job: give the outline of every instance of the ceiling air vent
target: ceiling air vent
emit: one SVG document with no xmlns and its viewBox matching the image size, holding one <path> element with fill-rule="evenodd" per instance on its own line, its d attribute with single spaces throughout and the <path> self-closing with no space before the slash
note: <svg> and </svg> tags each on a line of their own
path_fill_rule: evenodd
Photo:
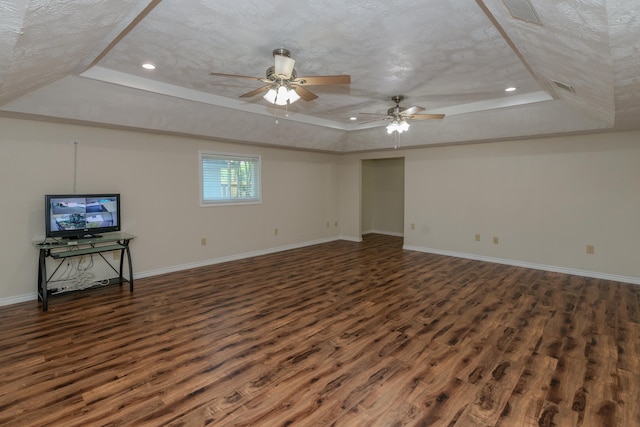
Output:
<svg viewBox="0 0 640 427">
<path fill-rule="evenodd" d="M 575 89 L 572 86 L 558 81 L 552 80 L 555 85 L 560 88 L 570 92 L 575 93 Z"/>
<path fill-rule="evenodd" d="M 533 5 L 529 0 L 503 0 L 503 2 L 513 17 L 514 18 L 537 24 L 542 26 L 542 22 Z"/>
</svg>

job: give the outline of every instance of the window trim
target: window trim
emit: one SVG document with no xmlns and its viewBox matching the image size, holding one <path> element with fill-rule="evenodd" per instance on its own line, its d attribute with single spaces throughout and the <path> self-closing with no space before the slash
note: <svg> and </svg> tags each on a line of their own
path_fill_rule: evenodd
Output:
<svg viewBox="0 0 640 427">
<path fill-rule="evenodd" d="M 199 180 L 199 193 L 200 207 L 239 205 L 258 204 L 262 203 L 262 185 L 261 178 L 262 160 L 260 155 L 228 153 L 224 152 L 205 150 L 200 150 L 198 158 Z M 203 162 L 206 158 L 213 159 L 246 161 L 255 163 L 254 179 L 256 181 L 253 186 L 253 190 L 257 193 L 257 197 L 248 198 L 244 199 L 240 198 L 236 199 L 212 200 L 205 200 L 204 195 L 204 177 Z"/>
</svg>

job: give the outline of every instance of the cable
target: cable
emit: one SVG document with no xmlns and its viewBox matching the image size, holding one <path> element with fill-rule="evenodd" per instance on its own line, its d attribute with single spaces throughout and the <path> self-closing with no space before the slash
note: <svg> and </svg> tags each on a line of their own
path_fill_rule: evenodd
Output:
<svg viewBox="0 0 640 427">
<path fill-rule="evenodd" d="M 78 153 L 78 144 L 80 144 L 76 141 L 74 141 L 74 162 L 73 183 L 73 192 L 75 195 L 76 191 L 77 175 Z"/>
<path fill-rule="evenodd" d="M 54 295 L 66 292 L 86 289 L 99 286 L 104 286 L 110 283 L 109 279 L 100 280 L 96 280 L 95 275 L 88 271 L 93 267 L 94 263 L 93 257 L 91 254 L 87 263 L 83 264 L 84 256 L 77 258 L 68 260 L 66 267 L 59 275 L 59 279 L 51 280 L 47 283 L 59 285 L 54 288 L 52 287 L 48 290 Z"/>
</svg>

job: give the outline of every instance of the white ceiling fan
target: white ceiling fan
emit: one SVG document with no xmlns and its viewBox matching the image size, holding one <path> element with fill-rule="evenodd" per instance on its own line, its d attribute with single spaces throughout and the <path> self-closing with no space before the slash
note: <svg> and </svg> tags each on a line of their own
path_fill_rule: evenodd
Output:
<svg viewBox="0 0 640 427">
<path fill-rule="evenodd" d="M 399 105 L 404 98 L 402 95 L 396 95 L 391 98 L 396 104 L 395 106 L 387 110 L 386 116 L 360 123 L 368 123 L 381 120 L 386 120 L 390 121 L 386 128 L 388 133 L 390 134 L 394 132 L 401 133 L 409 129 L 409 120 L 443 119 L 446 115 L 442 114 L 417 114 L 426 109 L 422 107 L 416 106 L 405 108 Z M 362 114 L 376 114 L 374 113 L 359 113 Z"/>
<path fill-rule="evenodd" d="M 251 97 L 266 92 L 263 96 L 265 100 L 273 104 L 284 106 L 291 104 L 301 98 L 306 101 L 311 101 L 319 97 L 305 87 L 308 86 L 342 84 L 350 84 L 350 75 L 315 76 L 299 77 L 294 67 L 295 61 L 291 56 L 290 51 L 283 48 L 273 49 L 274 62 L 274 66 L 267 68 L 265 78 L 211 72 L 210 76 L 251 79 L 266 83 L 265 85 L 240 96 L 240 98 Z"/>
</svg>

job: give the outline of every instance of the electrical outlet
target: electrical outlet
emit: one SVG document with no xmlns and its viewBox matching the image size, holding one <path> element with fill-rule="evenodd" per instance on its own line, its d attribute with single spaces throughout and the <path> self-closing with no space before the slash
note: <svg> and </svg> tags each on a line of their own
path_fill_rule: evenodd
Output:
<svg viewBox="0 0 640 427">
<path fill-rule="evenodd" d="M 480 234 L 475 234 L 475 241 L 477 241 L 477 242 L 481 240 L 480 238 Z"/>
<path fill-rule="evenodd" d="M 338 226 L 338 221 L 335 221 L 334 226 L 335 227 L 337 228 Z"/>
<path fill-rule="evenodd" d="M 593 254 L 595 253 L 595 249 L 594 245 L 587 245 L 586 248 L 586 253 L 589 254 Z"/>
<path fill-rule="evenodd" d="M 415 228 L 415 223 L 411 223 L 410 226 L 411 230 L 414 230 Z"/>
<path fill-rule="evenodd" d="M 207 242 L 206 243 L 206 238 L 201 238 L 201 246 L 206 246 Z"/>
<path fill-rule="evenodd" d="M 278 228 L 275 228 L 274 231 L 274 235 L 278 235 Z"/>
<path fill-rule="evenodd" d="M 495 236 L 493 238 L 493 243 L 495 244 L 499 244 L 499 237 Z"/>
</svg>

